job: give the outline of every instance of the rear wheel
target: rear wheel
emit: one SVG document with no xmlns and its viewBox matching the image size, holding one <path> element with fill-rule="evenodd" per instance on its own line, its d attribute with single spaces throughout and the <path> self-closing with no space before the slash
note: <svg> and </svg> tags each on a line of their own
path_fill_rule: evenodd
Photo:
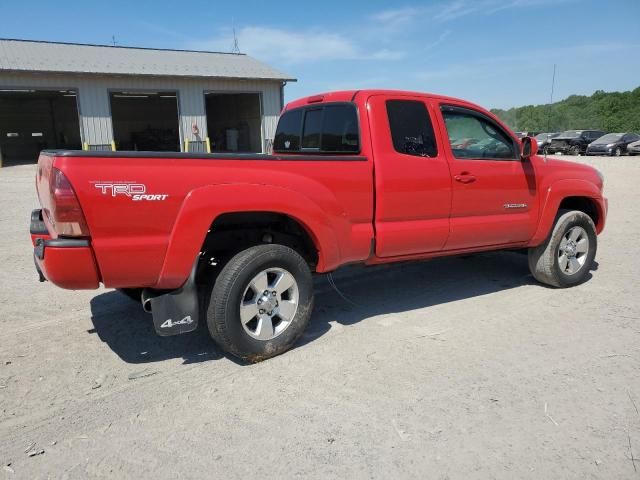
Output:
<svg viewBox="0 0 640 480">
<path fill-rule="evenodd" d="M 305 260 L 294 250 L 282 245 L 269 244 L 252 247 L 237 254 L 226 264 L 215 281 L 207 313 L 207 324 L 211 336 L 224 350 L 247 361 L 254 362 L 273 357 L 290 349 L 304 331 L 309 321 L 313 306 L 313 288 L 311 272 Z"/>
<path fill-rule="evenodd" d="M 528 258 L 530 271 L 539 282 L 549 285 L 562 288 L 574 286 L 584 281 L 588 274 L 597 250 L 597 238 L 595 226 L 591 218 L 582 211 L 561 211 L 551 234 L 543 244 L 529 250 Z"/>
</svg>

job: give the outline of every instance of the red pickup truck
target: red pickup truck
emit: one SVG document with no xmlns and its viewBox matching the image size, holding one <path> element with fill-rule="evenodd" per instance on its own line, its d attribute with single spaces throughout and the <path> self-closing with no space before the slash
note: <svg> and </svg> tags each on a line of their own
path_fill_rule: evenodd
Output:
<svg viewBox="0 0 640 480">
<path fill-rule="evenodd" d="M 281 114 L 271 154 L 212 154 L 125 152 L 44 151 L 39 158 L 36 183 L 41 209 L 32 212 L 31 231 L 36 266 L 41 278 L 67 289 L 117 288 L 142 301 L 144 308 L 152 313 L 156 330 L 162 336 L 194 330 L 200 319 L 206 320 L 211 337 L 225 350 L 248 361 L 257 361 L 287 351 L 304 331 L 313 309 L 312 274 L 328 272 L 348 263 L 376 264 L 500 249 L 528 250 L 530 271 L 538 281 L 556 287 L 570 287 L 584 280 L 596 255 L 597 235 L 603 230 L 607 211 L 602 174 L 586 165 L 538 157 L 535 138 L 519 139 L 491 113 L 476 105 L 450 97 L 408 92 L 363 90 L 328 93 L 290 102 Z"/>
</svg>

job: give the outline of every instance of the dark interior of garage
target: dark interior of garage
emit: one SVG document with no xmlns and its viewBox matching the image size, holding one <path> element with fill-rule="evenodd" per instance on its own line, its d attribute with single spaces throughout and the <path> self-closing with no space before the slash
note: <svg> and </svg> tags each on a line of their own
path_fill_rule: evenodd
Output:
<svg viewBox="0 0 640 480">
<path fill-rule="evenodd" d="M 260 95 L 256 93 L 227 94 L 221 93 L 205 93 L 205 99 L 208 133 L 212 151 L 225 152 L 239 152 L 254 153 L 262 151 L 262 137 L 261 108 Z"/>
<path fill-rule="evenodd" d="M 110 98 L 114 138 L 117 150 L 140 151 L 180 151 L 178 105 L 176 92 L 110 92 Z"/>
<path fill-rule="evenodd" d="M 0 156 L 3 166 L 9 166 L 36 162 L 40 151 L 44 149 L 81 149 L 81 142 L 76 95 L 74 91 L 62 90 L 38 91 L 34 90 L 0 90 Z"/>
</svg>

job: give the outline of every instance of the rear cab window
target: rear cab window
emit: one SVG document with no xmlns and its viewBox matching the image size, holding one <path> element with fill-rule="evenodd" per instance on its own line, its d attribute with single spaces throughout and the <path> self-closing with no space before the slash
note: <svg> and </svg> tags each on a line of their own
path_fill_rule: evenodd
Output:
<svg viewBox="0 0 640 480">
<path fill-rule="evenodd" d="M 275 136 L 273 149 L 274 153 L 309 153 L 356 154 L 360 152 L 360 139 L 357 109 L 353 103 L 327 103 L 325 104 L 317 104 L 285 111 L 280 118 Z"/>
<path fill-rule="evenodd" d="M 490 118 L 474 110 L 458 106 L 442 105 L 441 109 L 452 151 L 454 157 L 458 159 L 501 160 L 519 160 L 519 150 L 515 141 L 509 134 Z"/>
</svg>

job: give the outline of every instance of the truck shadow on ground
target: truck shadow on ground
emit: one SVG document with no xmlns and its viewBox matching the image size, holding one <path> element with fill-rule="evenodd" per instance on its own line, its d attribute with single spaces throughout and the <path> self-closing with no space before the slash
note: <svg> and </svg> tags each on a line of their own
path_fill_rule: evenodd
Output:
<svg viewBox="0 0 640 480">
<path fill-rule="evenodd" d="M 333 322 L 347 326 L 380 315 L 406 312 L 507 290 L 536 282 L 528 271 L 526 255 L 510 252 L 493 252 L 468 256 L 442 258 L 421 262 L 412 262 L 371 267 L 348 267 L 336 272 L 330 277 L 323 275 L 315 278 L 316 307 L 306 332 L 298 342 L 296 348 L 314 341 L 329 331 Z M 208 335 L 203 321 L 196 332 L 170 337 L 160 337 L 156 335 L 150 315 L 144 312 L 140 306 L 115 290 L 95 296 L 90 302 L 95 333 L 125 362 L 135 364 L 156 362 L 181 357 L 185 364 L 228 358 L 237 363 L 242 363 L 218 349 Z M 598 265 L 595 261 L 592 270 L 596 270 Z"/>
</svg>

